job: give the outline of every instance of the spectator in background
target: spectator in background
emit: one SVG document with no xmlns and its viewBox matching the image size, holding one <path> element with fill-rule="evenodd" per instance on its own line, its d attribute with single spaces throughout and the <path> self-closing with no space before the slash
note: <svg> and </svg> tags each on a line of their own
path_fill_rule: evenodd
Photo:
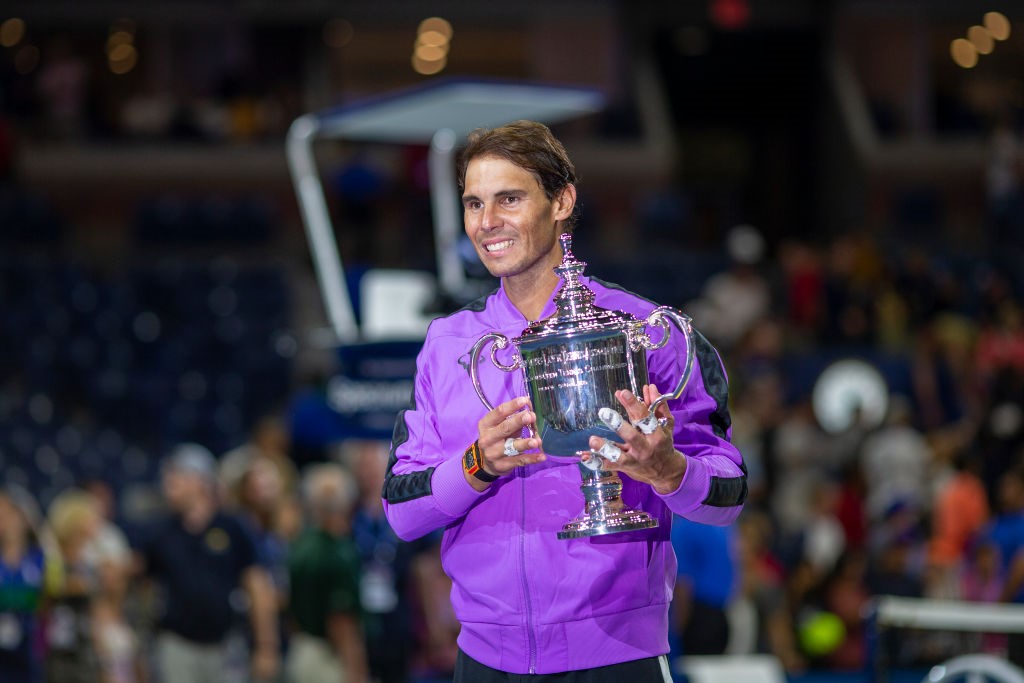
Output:
<svg viewBox="0 0 1024 683">
<path fill-rule="evenodd" d="M 91 563 L 87 551 L 97 537 L 102 521 L 98 503 L 92 495 L 78 489 L 68 489 L 55 498 L 49 509 L 49 523 L 61 555 L 64 572 L 61 587 L 55 595 L 46 620 L 46 643 L 47 651 L 46 680 L 55 683 L 93 683 L 100 680 L 100 668 L 92 619 L 95 598 L 99 588 L 97 567 Z"/>
<path fill-rule="evenodd" d="M 364 626 L 370 675 L 380 683 L 403 683 L 407 680 L 413 644 L 413 634 L 409 598 L 411 563 L 424 546 L 423 542 L 402 543 L 392 529 L 384 515 L 381 498 L 388 455 L 388 443 L 375 441 L 353 441 L 346 455 L 358 489 L 358 501 L 354 514 L 352 535 L 358 549 L 361 566 L 360 598 L 364 616 Z"/>
<path fill-rule="evenodd" d="M 998 259 L 1006 256 L 1005 251 L 1010 250 L 1011 254 L 1018 253 L 1020 248 L 1024 246 L 1024 233 L 1021 222 L 1021 207 L 1024 196 L 1022 189 L 1022 161 L 1020 140 L 1012 124 L 1011 116 L 1003 114 L 993 129 L 990 142 L 991 153 L 986 171 L 986 191 L 992 255 Z"/>
<path fill-rule="evenodd" d="M 769 502 L 772 514 L 784 541 L 788 540 L 802 533 L 810 518 L 810 503 L 813 492 L 826 473 L 826 464 L 822 456 L 826 450 L 827 440 L 814 417 L 810 400 L 805 400 L 791 407 L 774 431 L 771 445 L 773 481 Z"/>
<path fill-rule="evenodd" d="M 362 629 L 359 589 L 359 555 L 351 536 L 351 517 L 357 494 L 355 485 L 347 471 L 335 462 L 310 465 L 303 474 L 302 497 L 308 511 L 309 526 L 292 545 L 289 561 L 290 581 L 290 612 L 297 631 L 292 635 L 286 668 L 289 683 L 366 683 L 368 679 L 365 647 Z"/>
<path fill-rule="evenodd" d="M 990 514 L 987 495 L 978 473 L 981 460 L 965 450 L 958 453 L 953 462 L 954 473 L 943 482 L 938 489 L 932 509 L 931 537 L 929 543 L 929 564 L 932 569 L 933 580 L 935 584 L 957 586 L 956 594 L 962 588 L 964 571 L 972 566 L 969 549 L 976 545 L 979 532 L 987 522 Z M 948 597 L 962 597 L 957 594 Z M 936 591 L 928 591 L 935 596 Z"/>
<path fill-rule="evenodd" d="M 998 550 L 1005 579 L 1000 598 L 1004 602 L 1024 603 L 1024 463 L 1019 463 L 1002 477 L 1000 484 L 1001 513 L 995 520 L 986 537 L 991 546 Z M 1014 633 L 1008 636 L 1007 656 L 1010 661 L 1019 666 L 1024 666 L 1024 634 Z"/>
<path fill-rule="evenodd" d="M 283 494 L 292 495 L 296 493 L 298 475 L 295 465 L 290 456 L 291 440 L 287 426 L 281 418 L 275 415 L 269 415 L 258 420 L 246 442 L 222 455 L 219 466 L 220 476 L 228 490 L 229 494 L 238 493 L 238 480 L 249 470 L 253 458 L 264 457 L 277 468 Z"/>
<path fill-rule="evenodd" d="M 261 563 L 270 577 L 273 601 L 279 617 L 279 638 L 283 652 L 285 648 L 284 610 L 287 604 L 289 585 L 287 561 L 288 547 L 288 538 L 282 531 L 282 518 L 287 514 L 286 510 L 292 502 L 290 494 L 286 493 L 280 469 L 272 458 L 262 454 L 257 454 L 247 460 L 247 468 L 235 483 L 234 490 L 227 492 L 234 505 L 228 506 L 247 523 L 256 543 Z M 255 634 L 250 631 L 246 634 L 251 647 L 255 646 Z"/>
<path fill-rule="evenodd" d="M 124 607 L 131 567 L 131 557 L 129 545 L 122 531 L 114 522 L 114 497 L 109 485 L 99 479 L 83 482 L 81 491 L 70 490 L 60 494 L 51 507 L 53 513 L 67 517 L 69 508 L 84 507 L 88 515 L 97 514 L 97 524 L 95 532 L 82 548 L 71 554 L 79 556 L 80 573 L 88 577 L 91 585 L 90 597 L 89 626 L 92 632 L 91 643 L 95 650 L 100 680 L 104 683 L 138 683 L 145 680 L 145 668 L 138 639 L 125 614 Z"/>
<path fill-rule="evenodd" d="M 806 344 L 812 341 L 823 323 L 824 315 L 824 286 L 825 276 L 821 253 L 809 245 L 798 241 L 788 241 L 779 246 L 779 260 L 783 277 L 783 290 L 784 312 L 789 329 L 800 344 Z"/>
<path fill-rule="evenodd" d="M 1004 474 L 999 481 L 998 494 L 998 512 L 989 525 L 983 530 L 982 537 L 984 543 L 991 546 L 997 552 L 1001 566 L 1005 572 L 1009 572 L 1019 552 L 1024 549 L 1024 465 L 1018 465 Z M 1007 593 L 1003 599 L 1012 599 L 1016 597 L 1016 591 L 1010 590 L 1011 586 L 1007 585 Z M 1019 588 L 1024 589 L 1024 583 Z"/>
<path fill-rule="evenodd" d="M 49 134 L 58 139 L 74 139 L 86 132 L 86 105 L 88 82 L 88 69 L 82 58 L 76 54 L 71 42 L 66 36 L 60 36 L 51 40 L 45 47 L 37 83 L 39 93 L 45 105 L 45 115 Z"/>
<path fill-rule="evenodd" d="M 763 257 L 765 246 L 764 239 L 756 229 L 748 225 L 739 225 L 730 230 L 726 242 L 727 249 L 731 262 L 729 269 L 708 279 L 702 290 L 701 297 L 687 307 L 697 326 L 724 349 L 732 349 L 755 322 L 770 312 L 771 296 L 768 284 L 757 268 Z"/>
<path fill-rule="evenodd" d="M 927 507 L 931 498 L 932 454 L 924 435 L 912 426 L 912 411 L 909 402 L 903 396 L 891 395 L 886 424 L 868 436 L 860 447 L 859 460 L 867 489 L 867 512 L 871 521 L 877 521 L 894 503 L 901 502 L 923 509 Z"/>
<path fill-rule="evenodd" d="M 415 683 L 449 683 L 453 679 L 458 650 L 457 642 L 460 626 L 449 598 L 452 582 L 443 569 L 440 550 L 442 536 L 435 534 L 428 537 L 430 544 L 423 552 L 417 553 L 413 559 L 411 571 L 412 576 L 411 599 L 414 603 L 413 610 L 416 638 L 416 651 L 413 657 L 411 681 Z"/>
<path fill-rule="evenodd" d="M 146 663 L 140 641 L 125 612 L 125 604 L 128 587 L 130 556 L 127 546 L 108 547 L 100 559 L 98 566 L 97 588 L 92 611 L 92 624 L 94 632 L 94 640 L 99 662 L 102 683 L 144 683 L 147 679 Z"/>
<path fill-rule="evenodd" d="M 730 628 L 727 611 L 738 587 L 738 571 L 735 553 L 735 528 L 714 526 L 696 523 L 677 516 L 672 525 L 671 532 L 672 545 L 678 561 L 677 577 L 673 599 L 673 623 L 681 643 L 681 651 L 686 655 L 719 655 L 724 653 L 729 642 Z"/>
<path fill-rule="evenodd" d="M 792 610 L 786 595 L 785 567 L 772 550 L 774 540 L 770 515 L 755 511 L 747 511 L 737 521 L 737 545 L 740 582 L 737 605 L 743 608 L 734 611 L 732 619 L 734 640 L 747 640 L 747 646 L 736 648 L 730 643 L 730 651 L 736 653 L 769 652 L 777 656 L 788 672 L 795 673 L 805 670 L 807 663 L 797 644 Z M 740 614 L 746 617 L 741 624 Z"/>
<path fill-rule="evenodd" d="M 35 499 L 21 487 L 9 484 L 0 489 L 0 679 L 6 683 L 40 683 L 43 679 L 43 654 L 40 649 L 39 628 L 39 616 L 43 603 L 54 590 L 55 577 L 59 575 L 59 565 L 54 565 L 54 558 L 45 552 L 37 533 L 40 515 Z"/>
<path fill-rule="evenodd" d="M 207 449 L 198 444 L 186 443 L 175 448 L 162 466 L 163 493 L 172 514 L 151 526 L 139 550 L 147 572 L 165 587 L 166 601 L 157 640 L 156 664 L 162 683 L 222 683 L 226 657 L 226 642 L 234 620 L 234 609 L 231 598 L 241 587 L 249 598 L 249 615 L 255 637 L 251 663 L 253 678 L 260 681 L 276 675 L 279 664 L 279 649 L 276 610 L 270 578 L 260 563 L 256 543 L 242 520 L 220 509 L 215 460 Z"/>
</svg>

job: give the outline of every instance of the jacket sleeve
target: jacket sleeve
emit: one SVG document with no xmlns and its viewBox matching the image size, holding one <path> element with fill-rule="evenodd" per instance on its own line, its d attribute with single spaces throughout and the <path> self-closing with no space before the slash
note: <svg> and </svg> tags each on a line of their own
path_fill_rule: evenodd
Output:
<svg viewBox="0 0 1024 683">
<path fill-rule="evenodd" d="M 382 495 L 386 517 L 397 535 L 404 540 L 413 540 L 459 520 L 479 498 L 488 495 L 476 491 L 465 479 L 461 463 L 462 453 L 444 453 L 441 446 L 434 395 L 431 387 L 430 336 L 417 358 L 417 368 L 411 405 L 399 413 L 396 421 Z"/>
<path fill-rule="evenodd" d="M 695 349 L 693 370 L 687 385 L 679 399 L 668 402 L 675 419 L 674 439 L 676 447 L 687 459 L 687 467 L 679 489 L 661 497 L 674 513 L 693 521 L 716 525 L 729 525 L 739 515 L 747 495 L 747 472 L 740 453 L 731 442 L 731 420 L 728 407 L 728 382 L 724 368 L 716 350 L 703 335 L 695 331 L 693 337 Z M 682 370 L 685 356 L 680 343 L 677 353 L 662 361 L 660 372 L 656 360 L 652 357 L 652 379 L 663 393 L 674 389 Z M 666 377 L 664 373 L 667 368 L 672 376 Z"/>
</svg>

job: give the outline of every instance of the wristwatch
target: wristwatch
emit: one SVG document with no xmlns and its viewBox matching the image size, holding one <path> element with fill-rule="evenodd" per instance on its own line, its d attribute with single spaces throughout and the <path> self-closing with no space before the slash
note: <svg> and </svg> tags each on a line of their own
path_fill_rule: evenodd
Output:
<svg viewBox="0 0 1024 683">
<path fill-rule="evenodd" d="M 463 457 L 463 468 L 466 473 L 485 483 L 490 483 L 496 481 L 499 477 L 486 472 L 482 467 L 481 462 L 481 456 L 478 441 L 474 441 L 466 450 Z"/>
</svg>

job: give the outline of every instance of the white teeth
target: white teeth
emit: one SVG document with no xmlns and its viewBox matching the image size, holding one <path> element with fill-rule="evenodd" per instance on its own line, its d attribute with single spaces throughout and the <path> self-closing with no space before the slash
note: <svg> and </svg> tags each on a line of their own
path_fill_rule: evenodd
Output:
<svg viewBox="0 0 1024 683">
<path fill-rule="evenodd" d="M 485 249 L 489 252 L 493 252 L 502 250 L 508 248 L 512 245 L 512 240 L 507 240 L 502 242 L 486 245 Z"/>
</svg>

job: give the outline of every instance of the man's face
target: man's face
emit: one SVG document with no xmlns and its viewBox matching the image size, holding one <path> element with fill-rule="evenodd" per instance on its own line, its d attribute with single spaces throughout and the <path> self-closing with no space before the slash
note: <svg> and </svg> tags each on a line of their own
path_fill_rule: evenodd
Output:
<svg viewBox="0 0 1024 683">
<path fill-rule="evenodd" d="M 482 262 L 491 274 L 497 277 L 535 276 L 557 265 L 561 255 L 558 223 L 571 215 L 575 197 L 574 187 L 569 186 L 551 201 L 547 198 L 537 178 L 525 169 L 501 158 L 486 156 L 470 160 L 466 170 L 463 200 L 465 229 Z"/>
<path fill-rule="evenodd" d="M 190 471 L 171 468 L 163 473 L 162 483 L 165 500 L 171 509 L 177 511 L 182 511 L 188 508 L 202 492 L 202 488 L 205 484 L 201 476 Z"/>
</svg>

